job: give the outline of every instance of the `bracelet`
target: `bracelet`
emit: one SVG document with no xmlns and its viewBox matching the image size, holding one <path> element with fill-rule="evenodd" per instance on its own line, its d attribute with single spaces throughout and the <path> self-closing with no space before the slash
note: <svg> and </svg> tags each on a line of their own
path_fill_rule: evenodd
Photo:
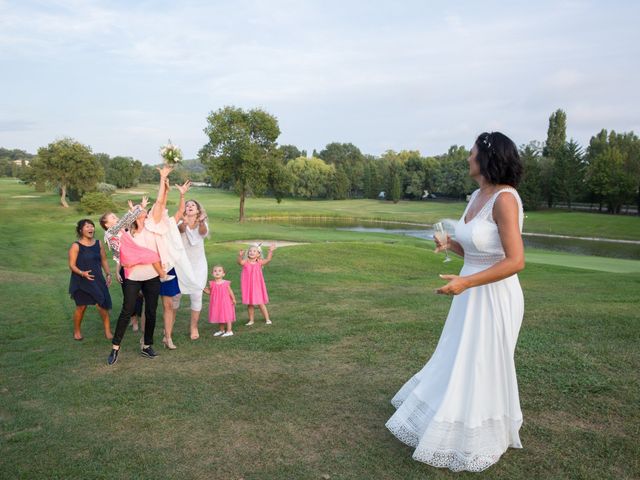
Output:
<svg viewBox="0 0 640 480">
<path fill-rule="evenodd" d="M 107 277 L 111 277 L 112 276 L 111 273 L 107 273 L 106 275 Z"/>
</svg>

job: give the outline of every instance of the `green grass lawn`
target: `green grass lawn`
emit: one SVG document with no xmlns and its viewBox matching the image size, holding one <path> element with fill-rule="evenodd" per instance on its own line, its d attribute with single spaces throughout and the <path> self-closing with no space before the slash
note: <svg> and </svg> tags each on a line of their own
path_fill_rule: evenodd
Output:
<svg viewBox="0 0 640 480">
<path fill-rule="evenodd" d="M 441 283 L 436 274 L 457 272 L 463 263 L 458 258 L 446 265 L 425 241 L 387 234 L 366 234 L 314 227 L 234 222 L 238 199 L 225 193 L 196 188 L 192 193 L 208 208 L 214 233 L 205 245 L 209 263 L 223 263 L 239 296 L 239 268 L 235 263 L 236 241 L 258 238 L 310 242 L 276 250 L 273 262 L 265 269 L 274 326 L 244 327 L 246 312 L 240 308 L 235 337 L 223 339 L 212 338 L 213 327 L 201 319 L 201 340 L 188 340 L 188 309 L 179 311 L 175 337 L 177 351 L 162 350 L 154 362 L 137 356 L 138 335 L 128 330 L 118 365 L 106 367 L 109 342 L 102 337 L 98 312 L 89 310 L 83 323 L 84 342 L 73 342 L 71 319 L 74 303 L 68 296 L 67 250 L 74 238 L 74 224 L 83 214 L 58 207 L 56 198 L 1 179 L 0 196 L 0 478 L 51 479 L 326 479 L 413 479 L 436 478 L 544 479 L 638 478 L 640 474 L 638 436 L 640 432 L 640 316 L 640 274 L 634 261 L 620 260 L 614 272 L 607 271 L 608 262 L 540 251 L 527 252 L 528 264 L 520 276 L 525 295 L 525 318 L 515 353 L 524 423 L 520 433 L 525 449 L 508 451 L 498 464 L 481 474 L 455 474 L 412 461 L 410 450 L 383 428 L 393 409 L 388 400 L 427 361 L 438 340 L 451 299 L 432 294 Z M 314 202 L 249 199 L 248 215 L 337 215 L 425 222 L 460 215 L 462 204 L 401 203 L 397 206 L 375 201 Z M 580 215 L 619 223 L 624 235 L 637 235 L 638 218 Z M 576 234 L 588 236 L 592 227 L 583 220 L 570 223 Z M 121 292 L 115 285 L 110 289 L 116 306 L 121 302 Z"/>
</svg>

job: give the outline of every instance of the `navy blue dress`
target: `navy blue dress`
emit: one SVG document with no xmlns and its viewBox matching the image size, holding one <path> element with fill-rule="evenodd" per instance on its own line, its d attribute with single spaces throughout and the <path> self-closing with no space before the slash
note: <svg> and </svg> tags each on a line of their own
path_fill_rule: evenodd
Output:
<svg viewBox="0 0 640 480">
<path fill-rule="evenodd" d="M 85 246 L 78 242 L 79 250 L 76 262 L 77 268 L 83 271 L 91 270 L 90 274 L 94 276 L 94 280 L 92 281 L 72 272 L 69 287 L 69 293 L 74 300 L 77 306 L 96 304 L 105 309 L 112 309 L 112 302 L 106 282 L 102 272 L 101 256 L 100 249 L 100 243 L 97 239 L 92 247 Z"/>
</svg>

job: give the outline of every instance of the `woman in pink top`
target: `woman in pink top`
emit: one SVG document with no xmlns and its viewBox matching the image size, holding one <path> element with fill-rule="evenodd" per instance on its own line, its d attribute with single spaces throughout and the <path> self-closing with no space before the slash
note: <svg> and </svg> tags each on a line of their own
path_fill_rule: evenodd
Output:
<svg viewBox="0 0 640 480">
<path fill-rule="evenodd" d="M 219 330 L 213 334 L 215 336 L 227 337 L 233 336 L 232 323 L 236 321 L 235 309 L 236 301 L 235 296 L 231 288 L 231 282 L 224 280 L 225 273 L 224 268 L 220 265 L 214 265 L 212 272 L 214 280 L 209 282 L 209 286 L 204 288 L 205 293 L 210 294 L 209 317 L 209 323 L 219 323 Z"/>
<path fill-rule="evenodd" d="M 259 244 L 254 244 L 247 250 L 247 259 L 244 258 L 244 250 L 240 250 L 237 260 L 238 264 L 242 266 L 241 279 L 242 303 L 248 306 L 249 323 L 245 324 L 249 326 L 254 324 L 255 305 L 257 305 L 265 318 L 265 324 L 272 325 L 266 305 L 269 301 L 266 287 L 262 271 L 263 266 L 267 264 L 271 261 L 273 253 L 276 247 L 274 243 L 271 245 L 266 259 L 261 258 L 261 248 Z"/>
</svg>

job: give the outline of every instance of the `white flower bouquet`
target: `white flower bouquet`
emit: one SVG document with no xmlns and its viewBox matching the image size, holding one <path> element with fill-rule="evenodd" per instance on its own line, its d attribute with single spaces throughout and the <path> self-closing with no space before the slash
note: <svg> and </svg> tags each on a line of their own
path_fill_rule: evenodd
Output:
<svg viewBox="0 0 640 480">
<path fill-rule="evenodd" d="M 182 152 L 178 146 L 171 143 L 170 139 L 168 143 L 160 148 L 160 155 L 164 160 L 166 164 L 173 165 L 182 161 Z"/>
</svg>

